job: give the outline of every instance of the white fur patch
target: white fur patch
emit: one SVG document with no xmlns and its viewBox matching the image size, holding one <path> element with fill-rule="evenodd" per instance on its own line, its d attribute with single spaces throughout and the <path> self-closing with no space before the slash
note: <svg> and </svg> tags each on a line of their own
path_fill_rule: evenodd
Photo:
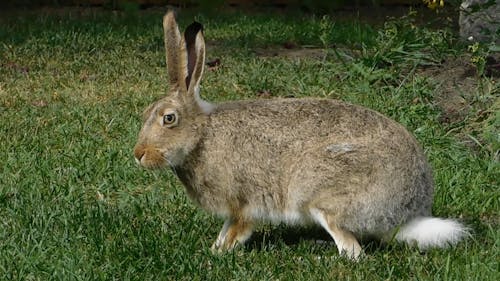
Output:
<svg viewBox="0 0 500 281">
<path fill-rule="evenodd" d="M 223 244 L 226 238 L 226 235 L 230 225 L 231 225 L 231 221 L 232 220 L 228 219 L 224 222 L 224 224 L 214 244 L 214 247 L 218 248 L 219 247 Z"/>
<path fill-rule="evenodd" d="M 338 144 L 332 144 L 326 147 L 326 151 L 334 153 L 345 152 L 349 152 L 354 150 L 354 146 L 352 144 L 346 143 L 340 143 Z"/>
<path fill-rule="evenodd" d="M 299 211 L 295 210 L 286 210 L 282 212 L 271 211 L 262 209 L 250 209 L 246 215 L 256 220 L 264 221 L 268 221 L 274 224 L 284 223 L 290 225 L 299 225 L 306 224 L 309 218 L 305 218 Z"/>
<path fill-rule="evenodd" d="M 329 227 L 327 222 L 323 214 L 320 210 L 314 208 L 309 210 L 313 219 L 322 226 L 325 230 L 329 230 Z M 330 234 L 331 236 L 331 233 Z"/>
<path fill-rule="evenodd" d="M 195 99 L 197 103 L 205 114 L 209 114 L 210 113 L 214 110 L 215 106 L 207 101 L 203 100 L 200 96 L 200 86 L 196 87 L 194 92 L 195 94 Z"/>
<path fill-rule="evenodd" d="M 454 220 L 429 217 L 420 217 L 412 220 L 401 227 L 395 237 L 397 241 L 405 242 L 409 244 L 416 243 L 419 249 L 423 250 L 434 247 L 443 248 L 457 243 L 465 237 L 470 235 L 468 228 L 467 228 L 458 222 Z"/>
</svg>

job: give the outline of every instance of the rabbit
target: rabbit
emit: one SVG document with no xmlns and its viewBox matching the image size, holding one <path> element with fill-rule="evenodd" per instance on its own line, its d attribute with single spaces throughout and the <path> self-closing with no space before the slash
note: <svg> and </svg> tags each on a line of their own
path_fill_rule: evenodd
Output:
<svg viewBox="0 0 500 281">
<path fill-rule="evenodd" d="M 400 124 L 371 109 L 332 99 L 312 98 L 285 98 L 236 101 L 213 104 L 200 98 L 200 86 L 205 60 L 205 44 L 201 24 L 196 22 L 188 26 L 183 37 L 179 31 L 173 11 L 168 11 L 163 20 L 169 88 L 168 94 L 148 107 L 143 114 L 144 124 L 140 131 L 134 151 L 135 160 L 145 168 L 170 167 L 183 184 L 191 200 L 202 209 L 225 219 L 223 226 L 211 249 L 215 252 L 226 251 L 246 242 L 258 222 L 283 223 L 290 225 L 318 225 L 326 230 L 333 239 L 340 254 L 355 261 L 364 253 L 357 239 L 368 236 L 378 237 L 382 240 L 392 239 L 417 245 L 421 249 L 446 246 L 457 243 L 469 234 L 468 228 L 455 220 L 432 217 L 433 185 L 432 173 L 422 149 L 413 136 Z"/>
</svg>

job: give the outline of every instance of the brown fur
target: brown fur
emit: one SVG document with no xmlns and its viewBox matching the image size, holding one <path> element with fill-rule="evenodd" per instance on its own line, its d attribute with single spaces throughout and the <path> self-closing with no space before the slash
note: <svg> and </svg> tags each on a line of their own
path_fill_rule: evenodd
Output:
<svg viewBox="0 0 500 281">
<path fill-rule="evenodd" d="M 315 223 L 322 225 L 333 237 L 341 253 L 356 259 L 362 251 L 355 237 L 367 234 L 383 236 L 415 217 L 430 215 L 433 195 L 433 179 L 425 156 L 416 140 L 403 126 L 372 110 L 335 100 L 310 98 L 240 101 L 223 103 L 213 106 L 199 98 L 198 91 L 203 69 L 205 51 L 201 29 L 195 34 L 184 34 L 188 41 L 188 51 L 178 29 L 172 12 L 165 16 L 164 23 L 170 91 L 168 95 L 145 110 L 145 121 L 134 152 L 137 162 L 146 167 L 170 166 L 183 183 L 190 198 L 203 209 L 227 219 L 213 247 L 217 251 L 230 249 L 250 236 L 255 222 L 264 220 L 294 224 Z M 170 127 L 163 123 L 164 115 L 176 113 L 178 124 Z M 191 25 L 188 30 L 197 30 Z"/>
<path fill-rule="evenodd" d="M 432 199 L 432 179 L 425 157 L 414 139 L 402 126 L 371 110 L 333 100 L 310 99 L 269 100 L 237 102 L 222 104 L 209 116 L 197 147 L 187 156 L 184 163 L 174 168 L 193 200 L 206 210 L 226 216 L 233 210 L 258 209 L 265 213 L 284 213 L 289 209 L 307 210 L 313 207 L 340 215 L 338 224 L 350 231 L 360 233 L 388 231 L 406 220 L 408 216 L 429 215 Z M 336 144 L 340 145 L 339 152 L 328 148 Z M 347 144 L 351 147 L 343 152 L 341 144 Z M 361 214 L 366 220 L 359 221 Z"/>
</svg>

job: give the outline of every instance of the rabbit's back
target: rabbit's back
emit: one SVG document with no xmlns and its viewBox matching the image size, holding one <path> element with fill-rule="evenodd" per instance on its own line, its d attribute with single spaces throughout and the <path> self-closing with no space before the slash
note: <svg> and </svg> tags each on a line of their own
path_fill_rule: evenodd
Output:
<svg viewBox="0 0 500 281">
<path fill-rule="evenodd" d="M 327 197 L 323 208 L 337 208 L 339 212 L 345 212 L 335 198 L 351 201 L 350 205 L 363 202 L 362 206 L 373 206 L 350 211 L 353 217 L 373 212 L 373 219 L 392 219 L 386 212 L 377 209 L 387 207 L 395 213 L 394 220 L 405 220 L 401 213 L 429 212 L 432 199 L 432 179 L 425 157 L 415 139 L 404 127 L 379 113 L 362 107 L 334 100 L 318 99 L 278 99 L 271 100 L 244 101 L 224 103 L 218 106 L 210 116 L 200 143 L 187 159 L 185 164 L 177 169 L 180 178 L 186 186 L 191 197 L 203 207 L 211 211 L 225 215 L 248 204 L 248 216 L 262 216 L 275 221 L 300 222 L 307 220 L 300 210 Z M 367 228 L 364 223 L 349 227 L 353 230 Z M 390 221 L 391 226 L 401 221 Z M 401 208 L 401 203 L 409 206 Z"/>
</svg>

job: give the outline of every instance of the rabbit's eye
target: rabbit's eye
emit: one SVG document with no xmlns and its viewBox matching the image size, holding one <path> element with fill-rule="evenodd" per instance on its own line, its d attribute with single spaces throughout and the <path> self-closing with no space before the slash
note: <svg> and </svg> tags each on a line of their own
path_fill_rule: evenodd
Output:
<svg viewBox="0 0 500 281">
<path fill-rule="evenodd" d="M 177 118 L 175 113 L 168 113 L 170 114 L 165 114 L 163 117 L 163 124 L 166 125 L 175 125 L 177 121 Z"/>
</svg>

